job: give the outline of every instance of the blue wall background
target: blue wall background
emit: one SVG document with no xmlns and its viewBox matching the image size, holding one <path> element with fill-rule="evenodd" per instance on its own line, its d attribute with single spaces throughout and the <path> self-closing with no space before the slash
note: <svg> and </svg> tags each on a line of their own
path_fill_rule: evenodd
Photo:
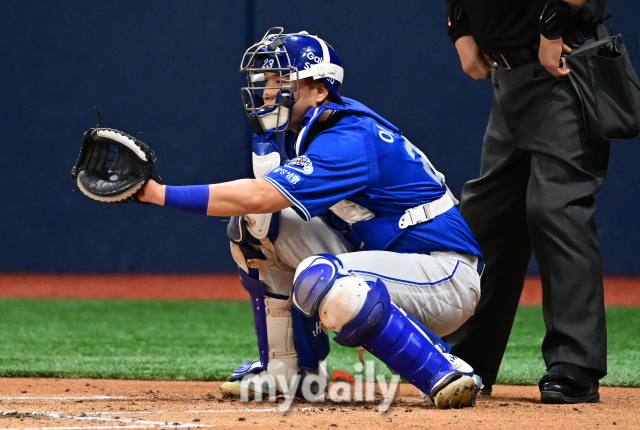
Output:
<svg viewBox="0 0 640 430">
<path fill-rule="evenodd" d="M 306 30 L 327 40 L 341 56 L 346 72 L 342 93 L 366 103 L 401 128 L 446 176 L 449 185 L 458 196 L 465 181 L 477 177 L 482 137 L 489 113 L 491 96 L 488 82 L 475 82 L 461 71 L 456 53 L 446 35 L 443 1 L 324 1 L 320 3 L 306 0 L 283 3 L 281 12 L 271 3 L 246 0 L 176 2 L 113 0 L 103 2 L 26 0 L 0 2 L 0 272 L 216 272 L 236 270 L 228 251 L 224 220 L 142 205 L 117 206 L 97 203 L 75 193 L 69 172 L 78 153 L 83 131 L 97 123 L 94 105 L 102 114 L 103 124 L 141 137 L 157 151 L 162 178 L 174 185 L 212 183 L 250 176 L 250 136 L 238 90 L 245 80 L 238 70 L 243 51 L 273 25 L 283 26 L 287 32 Z M 599 233 L 607 275 L 640 275 L 640 207 L 637 192 L 640 139 L 613 144 L 608 182 L 597 198 Z M 640 36 L 640 3 L 636 0 L 611 0 L 613 32 Z M 629 51 L 634 52 L 634 40 L 628 38 Z M 632 60 L 640 71 L 639 55 Z"/>
</svg>

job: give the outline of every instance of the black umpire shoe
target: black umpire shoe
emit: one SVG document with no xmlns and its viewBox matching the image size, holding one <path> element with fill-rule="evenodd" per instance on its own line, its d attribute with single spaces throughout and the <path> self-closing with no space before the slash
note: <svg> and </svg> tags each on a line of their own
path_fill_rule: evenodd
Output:
<svg viewBox="0 0 640 430">
<path fill-rule="evenodd" d="M 599 387 L 598 379 L 592 376 L 582 368 L 574 364 L 568 363 L 560 363 L 551 366 L 542 377 L 539 384 L 541 395 L 541 402 L 547 404 L 559 404 L 590 403 L 599 402 L 600 398 L 598 391 Z"/>
</svg>

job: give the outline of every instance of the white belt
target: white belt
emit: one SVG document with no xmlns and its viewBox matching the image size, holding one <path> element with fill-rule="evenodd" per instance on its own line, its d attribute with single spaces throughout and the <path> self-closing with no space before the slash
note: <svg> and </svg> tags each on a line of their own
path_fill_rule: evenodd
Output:
<svg viewBox="0 0 640 430">
<path fill-rule="evenodd" d="M 406 210 L 404 215 L 401 218 L 399 222 L 399 227 L 403 229 L 424 222 L 429 221 L 451 209 L 456 203 L 455 199 L 450 196 L 449 192 L 447 192 L 437 200 Z"/>
</svg>

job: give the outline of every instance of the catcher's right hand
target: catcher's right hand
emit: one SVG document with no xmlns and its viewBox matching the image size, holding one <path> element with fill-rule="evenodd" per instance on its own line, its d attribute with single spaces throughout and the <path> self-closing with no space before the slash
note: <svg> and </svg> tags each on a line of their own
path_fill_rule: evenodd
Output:
<svg viewBox="0 0 640 430">
<path fill-rule="evenodd" d="M 85 132 L 80 153 L 76 162 L 71 171 L 71 175 L 81 192 L 90 198 L 98 201 L 112 203 L 126 203 L 130 200 L 137 203 L 142 203 L 136 198 L 136 194 L 150 178 L 162 183 L 160 177 L 156 171 L 156 158 L 154 153 L 146 144 L 131 136 L 116 130 L 107 128 L 93 128 Z"/>
</svg>

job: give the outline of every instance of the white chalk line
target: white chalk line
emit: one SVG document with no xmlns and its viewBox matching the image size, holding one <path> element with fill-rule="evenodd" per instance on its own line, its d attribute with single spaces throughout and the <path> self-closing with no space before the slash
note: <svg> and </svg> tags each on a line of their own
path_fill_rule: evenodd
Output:
<svg viewBox="0 0 640 430">
<path fill-rule="evenodd" d="M 134 397 L 124 396 L 23 396 L 21 397 L 0 397 L 0 400 L 123 400 L 134 399 Z"/>
<path fill-rule="evenodd" d="M 59 430 L 72 430 L 103 429 L 132 429 L 149 428 L 149 426 L 133 426 L 120 425 L 116 426 L 84 426 L 62 427 L 45 427 L 23 428 L 21 426 L 20 430 L 48 430 L 52 429 Z M 14 430 L 17 428 L 0 428 L 0 430 Z M 169 427 L 165 425 L 164 427 Z"/>
<path fill-rule="evenodd" d="M 92 421 L 115 422 L 120 424 L 116 426 L 85 426 L 55 427 L 55 429 L 62 430 L 95 429 L 101 429 L 148 428 L 149 426 L 174 428 L 215 427 L 215 425 L 202 424 L 198 423 L 184 423 L 178 422 L 142 420 L 134 418 L 120 418 L 120 415 L 129 414 L 134 414 L 138 415 L 147 414 L 173 413 L 194 414 L 221 413 L 237 414 L 256 413 L 276 413 L 281 411 L 277 408 L 244 408 L 246 409 L 222 410 L 199 410 L 177 411 L 162 410 L 131 412 L 116 412 L 112 411 L 83 413 L 83 416 L 73 415 L 67 415 L 61 412 L 26 412 L 21 414 L 33 416 L 42 416 L 54 419 L 60 419 L 82 421 Z M 293 408 L 286 412 L 322 412 L 326 409 L 318 408 Z M 0 411 L 0 415 L 11 415 L 18 414 L 18 411 Z M 24 428 L 21 430 L 41 430 L 53 427 L 39 427 L 37 428 Z M 11 428 L 0 428 L 0 430 L 8 430 Z M 124 423 L 128 423 L 133 425 L 121 425 Z"/>
<path fill-rule="evenodd" d="M 171 410 L 138 411 L 127 412 L 121 411 L 110 411 L 83 413 L 83 416 L 73 415 L 67 415 L 61 412 L 26 412 L 22 414 L 34 416 L 43 416 L 53 419 L 61 419 L 81 421 L 89 421 L 118 422 L 118 426 L 86 426 L 54 427 L 59 430 L 100 429 L 132 429 L 153 427 L 187 428 L 200 427 L 216 427 L 208 424 L 141 420 L 134 418 L 120 418 L 121 415 L 159 414 L 163 413 L 204 414 L 235 414 L 258 413 L 273 413 L 282 412 L 277 408 L 246 408 L 242 409 L 169 411 Z M 127 396 L 44 396 L 34 397 L 0 397 L 0 400 L 116 400 L 141 399 Z M 292 408 L 286 412 L 324 412 L 324 408 Z M 17 411 L 0 411 L 0 415 L 10 415 L 17 414 Z M 24 428 L 22 430 L 41 430 L 52 427 Z M 8 430 L 11 428 L 0 428 L 0 430 Z M 121 425 L 127 423 L 133 425 Z"/>
<path fill-rule="evenodd" d="M 83 419 L 97 419 L 97 417 L 109 416 L 153 414 L 170 413 L 181 414 L 205 414 L 209 413 L 213 414 L 218 413 L 256 413 L 281 412 L 279 408 L 247 408 L 243 409 L 219 410 L 200 410 L 172 411 L 167 409 L 150 411 L 129 411 L 131 412 L 120 411 L 85 412 L 86 417 L 79 417 Z M 291 408 L 286 412 L 323 412 L 327 409 L 317 408 Z M 26 414 L 30 414 L 34 415 L 41 414 L 63 414 L 60 412 L 39 412 L 23 412 Z M 17 411 L 0 411 L 0 415 L 11 415 L 17 413 Z M 351 408 L 342 408 L 342 411 L 351 411 Z"/>
<path fill-rule="evenodd" d="M 109 422 L 127 423 L 136 424 L 141 428 L 145 428 L 145 426 L 180 428 L 207 427 L 215 427 L 215 425 L 211 425 L 195 423 L 189 423 L 189 424 L 177 422 L 140 420 L 133 418 L 129 419 L 125 418 L 113 418 L 105 416 L 101 416 L 84 414 L 86 416 L 67 415 L 63 413 L 45 412 L 29 412 L 28 414 L 32 416 L 42 416 L 54 419 L 61 419 L 81 421 L 93 421 L 97 420 Z M 101 426 L 94 426 L 94 428 L 108 428 Z M 2 415 L 6 415 L 7 413 L 3 411 Z M 80 428 L 82 427 L 72 427 L 75 428 Z M 87 428 L 83 426 L 82 428 Z"/>
<path fill-rule="evenodd" d="M 249 413 L 272 412 L 282 412 L 279 408 L 255 409 L 248 408 L 243 410 L 239 409 L 235 410 L 214 410 L 192 411 L 184 411 L 183 413 L 203 414 L 208 413 Z M 291 408 L 286 411 L 287 413 L 292 412 L 323 412 L 327 410 L 322 408 Z M 350 408 L 343 408 L 342 410 L 346 411 L 350 411 Z"/>
<path fill-rule="evenodd" d="M 110 411 L 86 413 L 87 416 L 92 415 L 113 415 L 134 414 L 173 413 L 196 414 L 219 413 L 253 413 L 276 412 L 281 412 L 280 408 L 246 408 L 244 409 L 220 410 L 189 410 L 183 411 L 157 410 L 151 411 L 129 412 L 120 412 Z M 327 410 L 322 408 L 292 408 L 286 411 L 289 412 L 323 412 Z M 351 408 L 342 408 L 342 411 L 351 411 Z"/>
</svg>

